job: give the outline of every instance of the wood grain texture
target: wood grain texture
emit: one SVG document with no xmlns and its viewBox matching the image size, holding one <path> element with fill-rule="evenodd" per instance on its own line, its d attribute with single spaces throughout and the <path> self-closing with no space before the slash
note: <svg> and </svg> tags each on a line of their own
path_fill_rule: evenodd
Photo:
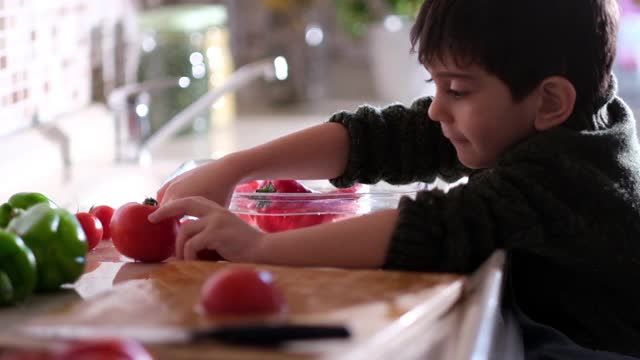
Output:
<svg viewBox="0 0 640 360">
<path fill-rule="evenodd" d="M 159 264 L 147 264 L 128 262 L 117 254 L 109 243 L 103 243 L 91 254 L 86 274 L 72 287 L 80 295 L 67 304 L 45 314 L 32 318 L 24 327 L 49 327 L 53 333 L 61 329 L 78 327 L 85 333 L 94 330 L 127 336 L 146 329 L 173 328 L 188 330 L 212 325 L 261 321 L 279 321 L 308 324 L 346 324 L 354 335 L 350 341 L 321 341 L 298 343 L 279 350 L 224 346 L 216 343 L 177 345 L 149 344 L 150 348 L 158 358 L 176 359 L 187 358 L 261 359 L 306 357 L 366 338 L 390 323 L 433 294 L 464 279 L 458 275 L 367 270 L 348 270 L 328 268 L 299 268 L 222 262 L 170 261 Z M 199 308 L 200 288 L 207 278 L 218 271 L 238 267 L 250 267 L 270 272 L 283 292 L 289 309 L 281 314 L 261 317 L 214 317 L 205 315 Z"/>
</svg>

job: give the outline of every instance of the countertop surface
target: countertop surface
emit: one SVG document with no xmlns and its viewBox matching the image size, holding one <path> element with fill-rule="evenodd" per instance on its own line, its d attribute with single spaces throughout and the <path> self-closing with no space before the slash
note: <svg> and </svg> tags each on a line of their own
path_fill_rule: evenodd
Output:
<svg viewBox="0 0 640 360">
<path fill-rule="evenodd" d="M 0 335 L 0 348 L 19 344 L 30 346 L 36 342 L 38 348 L 64 340 L 109 337 L 123 337 L 137 339 L 145 343 L 157 359 L 208 358 L 236 358 L 240 359 L 267 358 L 309 358 L 345 351 L 366 340 L 425 300 L 450 292 L 433 310 L 442 312 L 455 304 L 461 293 L 464 278 L 457 275 L 365 270 L 348 270 L 328 268 L 297 268 L 221 262 L 183 261 L 169 260 L 163 263 L 147 264 L 134 262 L 118 253 L 110 241 L 104 241 L 89 254 L 85 273 L 75 284 L 56 294 L 36 295 L 21 306 L 0 310 L 0 320 L 3 325 Z M 283 291 L 288 307 L 286 313 L 265 317 L 232 317 L 224 318 L 207 316 L 198 308 L 200 289 L 205 280 L 216 271 L 240 266 L 256 268 L 273 274 L 274 281 Z M 254 323 L 258 321 L 274 321 L 301 324 L 339 324 L 348 326 L 352 334 L 348 340 L 323 340 L 295 342 L 279 349 L 263 349 L 247 346 L 238 347 L 215 343 L 165 344 L 166 332 L 180 330 L 186 331 L 201 327 L 231 323 Z M 441 326 L 438 331 L 446 333 L 447 329 Z"/>
</svg>

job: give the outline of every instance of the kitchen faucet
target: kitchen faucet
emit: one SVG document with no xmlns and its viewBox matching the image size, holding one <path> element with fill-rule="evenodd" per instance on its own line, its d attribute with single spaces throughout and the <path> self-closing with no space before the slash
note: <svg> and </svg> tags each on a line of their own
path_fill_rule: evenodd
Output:
<svg viewBox="0 0 640 360">
<path fill-rule="evenodd" d="M 210 90 L 185 108 L 180 111 L 161 127 L 154 132 L 150 132 L 148 123 L 140 122 L 132 124 L 129 118 L 137 116 L 131 113 L 131 102 L 140 94 L 163 90 L 173 87 L 179 86 L 184 88 L 189 86 L 189 77 L 180 77 L 150 80 L 141 83 L 126 85 L 113 91 L 108 97 L 108 106 L 115 111 L 116 131 L 116 162 L 130 161 L 145 163 L 151 159 L 151 152 L 191 124 L 201 112 L 226 94 L 236 91 L 242 87 L 260 78 L 270 81 L 275 79 L 284 80 L 287 76 L 287 64 L 285 58 L 279 57 L 262 59 L 242 66 L 232 73 L 223 84 Z"/>
</svg>

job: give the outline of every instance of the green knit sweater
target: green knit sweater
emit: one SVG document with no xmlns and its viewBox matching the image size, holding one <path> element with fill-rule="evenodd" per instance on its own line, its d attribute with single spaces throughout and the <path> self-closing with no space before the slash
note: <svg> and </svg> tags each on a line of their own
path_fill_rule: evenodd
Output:
<svg viewBox="0 0 640 360">
<path fill-rule="evenodd" d="M 403 198 L 399 204 L 400 214 L 386 260 L 385 269 L 468 273 L 474 271 L 496 248 L 510 251 L 513 288 L 517 304 L 530 318 L 559 329 L 579 344 L 591 348 L 640 356 L 640 152 L 633 116 L 623 101 L 613 95 L 591 120 L 591 129 L 580 131 L 559 127 L 539 133 L 511 148 L 493 168 L 473 172 L 458 162 L 454 148 L 442 134 L 440 124 L 429 119 L 427 114 L 432 98 L 419 99 L 410 108 L 394 105 L 381 109 L 364 106 L 353 112 L 338 112 L 329 121 L 342 124 L 348 129 L 351 143 L 348 165 L 345 174 L 331 181 L 337 186 L 348 186 L 354 182 L 373 183 L 383 180 L 397 184 L 419 181 L 430 182 L 438 176 L 448 181 L 469 175 L 469 182 L 446 193 L 431 191 L 420 192 L 415 199 Z"/>
</svg>

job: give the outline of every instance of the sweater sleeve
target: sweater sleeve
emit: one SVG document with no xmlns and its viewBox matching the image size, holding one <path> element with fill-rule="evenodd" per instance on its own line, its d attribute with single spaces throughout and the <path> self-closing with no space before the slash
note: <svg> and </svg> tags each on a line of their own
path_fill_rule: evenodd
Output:
<svg viewBox="0 0 640 360">
<path fill-rule="evenodd" d="M 399 219 L 393 234 L 384 267 L 391 269 L 467 273 L 473 271 L 496 249 L 521 250 L 542 254 L 565 253 L 567 248 L 575 248 L 575 244 L 569 244 L 570 234 L 582 230 L 585 224 L 565 203 L 554 196 L 536 181 L 520 172 L 509 169 L 483 171 L 471 177 L 468 184 L 456 187 L 445 194 L 437 191 L 425 191 L 418 193 L 414 200 L 406 196 L 399 203 Z M 558 240 L 557 234 L 564 234 Z"/>
<path fill-rule="evenodd" d="M 467 175 L 470 171 L 457 160 L 455 148 L 443 135 L 440 124 L 428 118 L 427 111 L 432 101 L 430 96 L 416 100 L 409 108 L 399 104 L 393 105 L 380 109 L 369 106 L 362 106 L 354 112 L 340 112 L 333 115 L 328 121 L 342 124 L 348 129 L 350 140 L 350 151 L 346 171 L 340 176 L 331 180 L 334 185 L 340 187 L 347 187 L 356 182 L 372 184 L 382 180 L 395 184 L 404 184 L 418 181 L 431 182 L 438 176 L 447 181 L 453 181 Z"/>
</svg>

